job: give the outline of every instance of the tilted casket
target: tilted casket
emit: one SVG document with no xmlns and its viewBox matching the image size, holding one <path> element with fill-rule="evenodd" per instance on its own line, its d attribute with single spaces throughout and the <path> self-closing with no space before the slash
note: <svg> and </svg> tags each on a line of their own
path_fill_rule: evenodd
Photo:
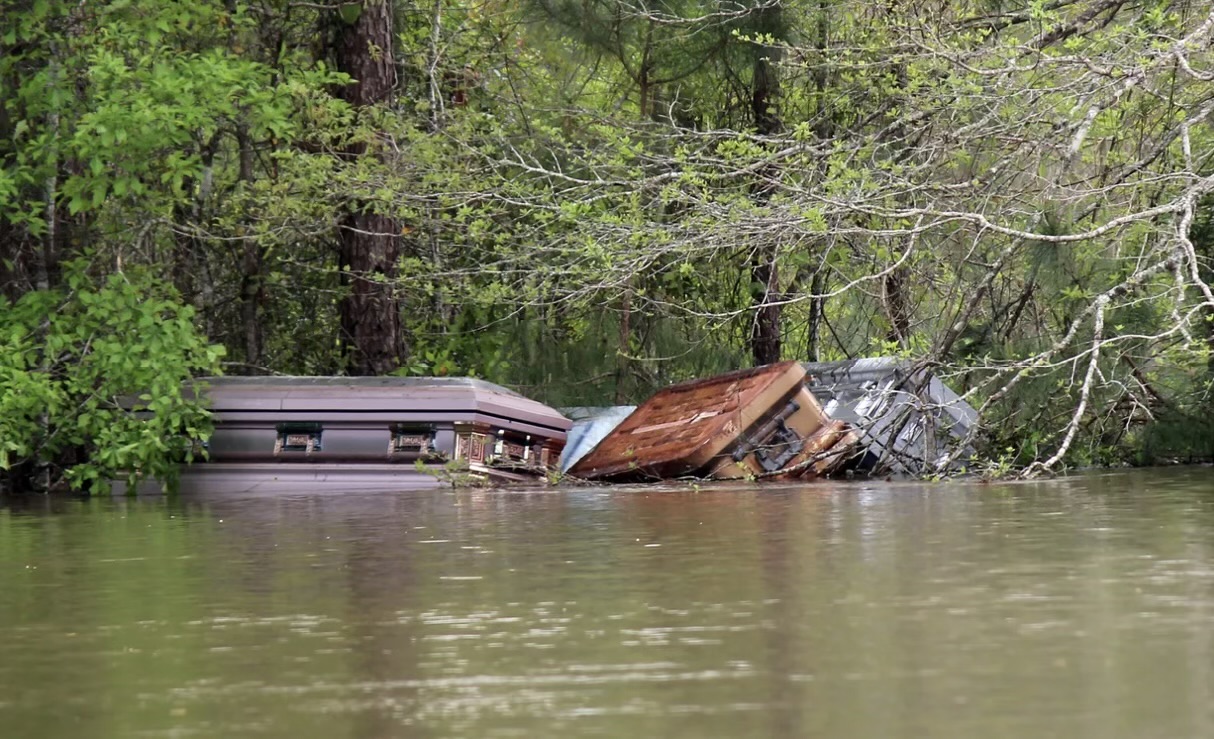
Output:
<svg viewBox="0 0 1214 739">
<path fill-rule="evenodd" d="M 573 477 L 617 481 L 632 481 L 692 477 L 725 479 L 775 475 L 787 470 L 797 474 L 826 472 L 841 460 L 843 450 L 855 441 L 843 423 L 828 419 L 811 393 L 805 388 L 805 370 L 795 362 L 785 362 L 674 385 L 660 391 L 640 406 L 567 471 Z"/>
</svg>

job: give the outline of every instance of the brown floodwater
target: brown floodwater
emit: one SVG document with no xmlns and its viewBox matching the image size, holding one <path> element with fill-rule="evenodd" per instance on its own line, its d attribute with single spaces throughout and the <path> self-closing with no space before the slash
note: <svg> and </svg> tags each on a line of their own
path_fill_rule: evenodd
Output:
<svg viewBox="0 0 1214 739">
<path fill-rule="evenodd" d="M 0 735 L 7 737 L 779 737 L 1094 737 L 1214 737 L 1214 469 L 1192 468 L 1089 475 L 1047 482 L 998 485 L 879 483 L 336 494 L 249 498 L 28 499 L 0 501 Z"/>
</svg>

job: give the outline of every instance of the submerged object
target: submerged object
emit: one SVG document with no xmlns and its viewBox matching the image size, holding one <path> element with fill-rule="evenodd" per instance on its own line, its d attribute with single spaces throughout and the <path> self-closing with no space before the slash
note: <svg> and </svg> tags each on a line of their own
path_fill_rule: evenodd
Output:
<svg viewBox="0 0 1214 739">
<path fill-rule="evenodd" d="M 203 379 L 216 428 L 207 446 L 207 460 L 185 467 L 181 482 L 182 491 L 217 487 L 265 490 L 322 484 L 344 485 L 352 489 L 400 489 L 437 486 L 445 476 L 460 475 L 495 482 L 542 480 L 557 467 L 571 422 L 552 408 L 495 384 L 472 378 L 328 377 L 229 377 Z"/>
<path fill-rule="evenodd" d="M 976 411 L 924 366 L 893 358 L 869 358 L 835 362 L 798 364 L 791 361 L 665 387 L 620 421 L 627 407 L 570 410 L 577 413 L 578 449 L 567 451 L 562 467 L 572 476 L 609 481 L 637 481 L 686 477 L 714 478 L 816 476 L 847 470 L 873 474 L 925 474 L 957 471 L 974 452 L 966 445 L 978 420 Z"/>
<path fill-rule="evenodd" d="M 843 460 L 847 447 L 855 441 L 842 422 L 831 422 L 805 384 L 805 371 L 797 362 L 784 362 L 670 386 L 650 397 L 567 470 L 573 477 L 624 482 L 691 476 L 722 479 L 775 475 L 781 472 L 823 474 Z"/>
<path fill-rule="evenodd" d="M 961 463 L 973 456 L 973 450 L 965 445 L 978 421 L 978 415 L 974 408 L 927 369 L 912 362 L 895 358 L 881 357 L 832 362 L 806 363 L 807 385 L 829 417 L 847 423 L 857 437 L 862 454 L 854 461 L 855 470 L 879 474 L 919 474 L 958 471 Z"/>
<path fill-rule="evenodd" d="M 587 454 L 609 433 L 627 418 L 638 407 L 631 405 L 621 406 L 585 406 L 561 408 L 560 412 L 572 421 L 572 425 L 567 434 L 567 442 L 561 457 L 561 471 L 566 472 L 578 461 Z"/>
</svg>

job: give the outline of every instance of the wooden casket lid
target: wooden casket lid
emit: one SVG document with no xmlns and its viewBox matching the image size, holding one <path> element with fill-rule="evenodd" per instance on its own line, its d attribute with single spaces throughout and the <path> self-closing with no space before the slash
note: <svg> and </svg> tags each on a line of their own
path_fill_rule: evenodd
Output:
<svg viewBox="0 0 1214 739">
<path fill-rule="evenodd" d="M 211 408 L 219 422 L 239 420 L 294 420 L 306 415 L 310 420 L 336 422 L 390 418 L 400 420 L 428 420 L 459 423 L 485 423 L 508 428 L 516 424 L 539 427 L 562 439 L 572 423 L 554 409 L 501 386 L 479 379 L 460 377 L 337 377 L 259 376 L 201 378 Z"/>
<path fill-rule="evenodd" d="M 678 384 L 663 389 L 642 404 L 568 471 L 571 476 L 598 479 L 666 478 L 692 474 L 735 444 L 739 436 L 764 418 L 775 405 L 800 389 L 805 379 L 804 369 L 797 363 L 789 361 Z"/>
</svg>

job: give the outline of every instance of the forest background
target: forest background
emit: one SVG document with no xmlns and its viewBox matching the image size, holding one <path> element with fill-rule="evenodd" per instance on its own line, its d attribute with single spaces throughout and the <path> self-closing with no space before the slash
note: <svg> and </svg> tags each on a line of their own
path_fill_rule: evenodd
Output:
<svg viewBox="0 0 1214 739">
<path fill-rule="evenodd" d="M 213 373 L 478 375 L 557 406 L 634 402 L 671 382 L 783 359 L 820 360 L 895 354 L 932 368 L 981 410 L 980 468 L 1030 474 L 1063 467 L 1212 458 L 1214 158 L 1214 10 L 1209 3 L 1162 0 L 267 0 L 2 0 L 0 8 L 0 465 L 13 487 L 37 477 L 83 486 L 116 473 L 165 474 L 209 423 L 182 388 L 188 377 Z"/>
</svg>

